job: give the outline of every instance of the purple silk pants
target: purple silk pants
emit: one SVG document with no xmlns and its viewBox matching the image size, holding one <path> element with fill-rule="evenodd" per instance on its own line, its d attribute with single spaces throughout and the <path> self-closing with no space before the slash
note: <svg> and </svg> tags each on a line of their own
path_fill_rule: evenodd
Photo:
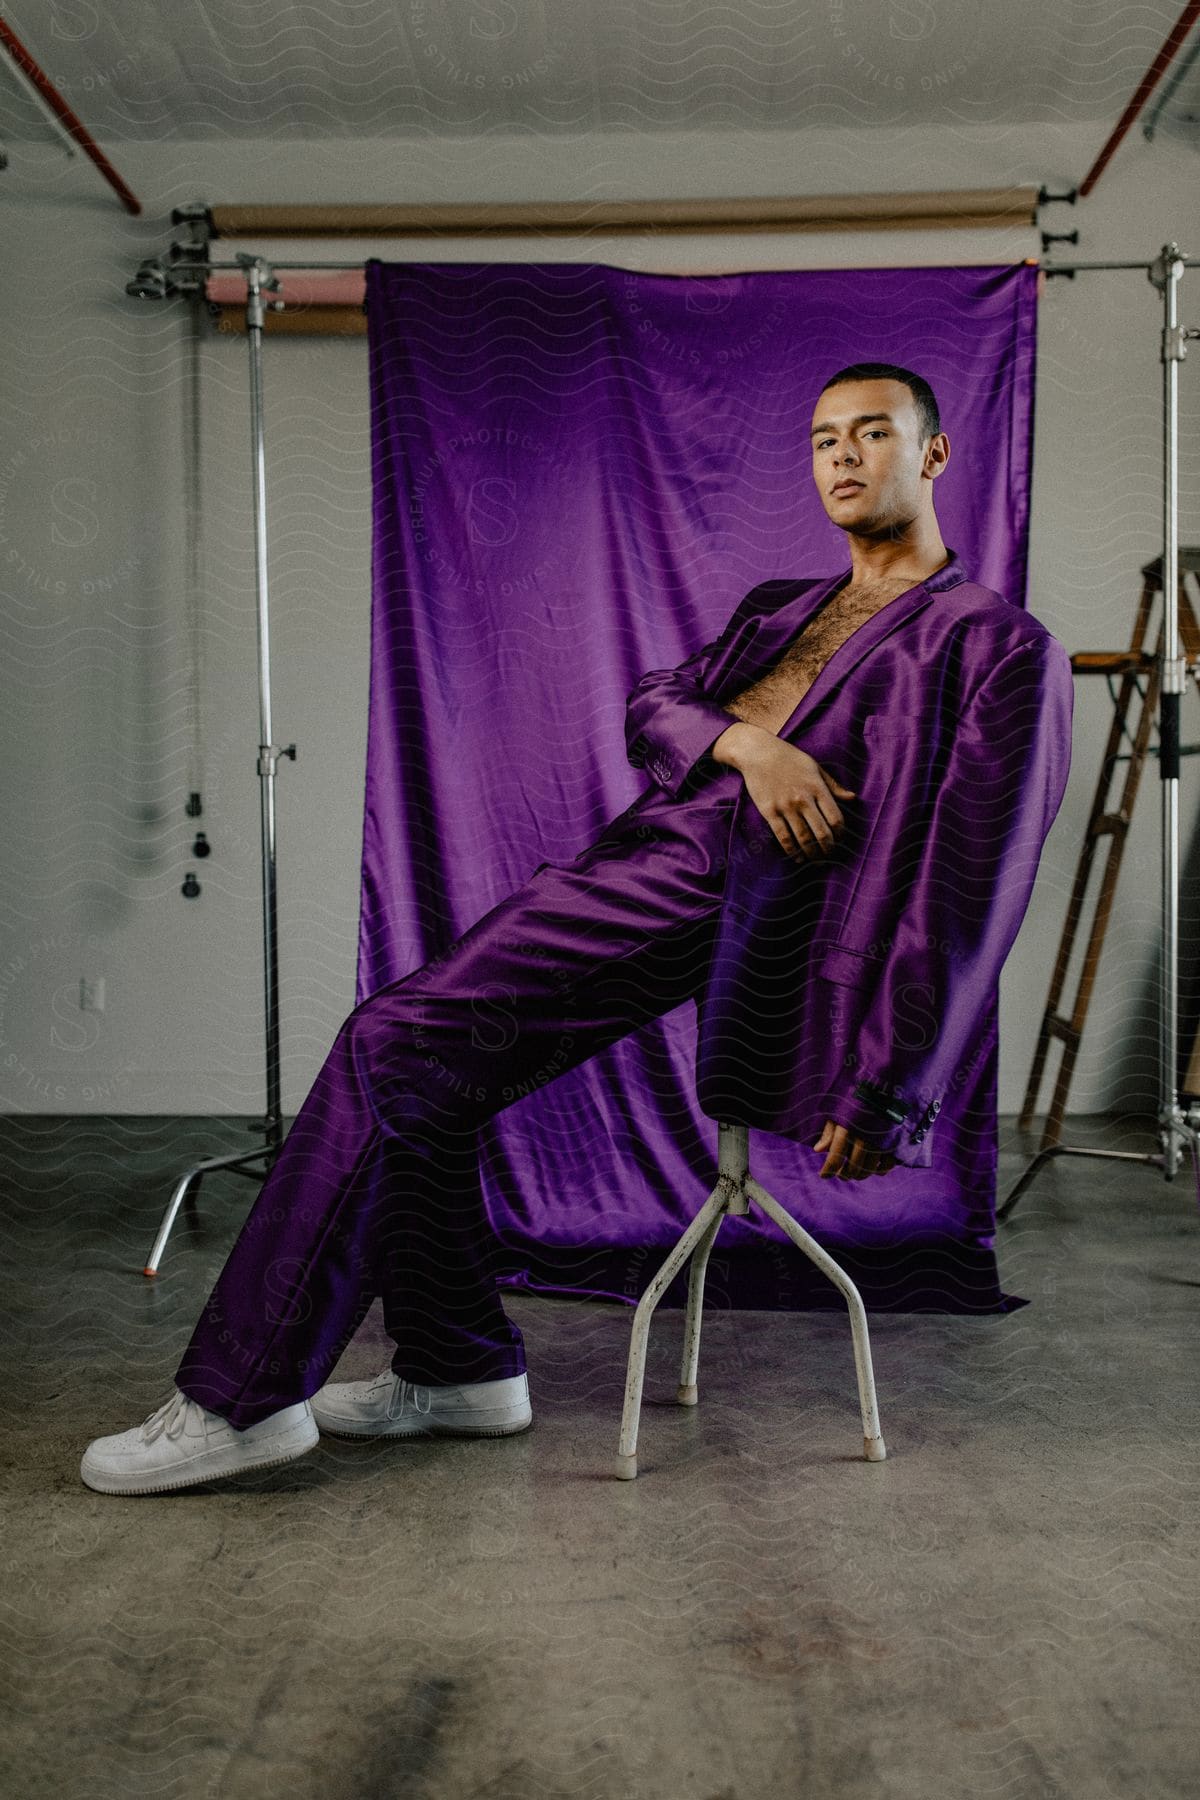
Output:
<svg viewBox="0 0 1200 1800">
<path fill-rule="evenodd" d="M 213 1288 L 174 1378 L 181 1391 L 242 1429 L 312 1394 L 326 1381 L 377 1295 L 382 1296 L 386 1330 L 396 1346 L 391 1367 L 411 1380 L 439 1386 L 518 1375 L 526 1368 L 522 1335 L 505 1314 L 494 1279 L 493 1238 L 478 1178 L 479 1123 L 697 993 L 708 967 L 723 890 L 731 822 L 742 777 L 724 767 L 683 800 L 652 787 L 570 862 L 540 865 L 531 878 L 425 965 L 367 997 L 345 1020 Z"/>
</svg>

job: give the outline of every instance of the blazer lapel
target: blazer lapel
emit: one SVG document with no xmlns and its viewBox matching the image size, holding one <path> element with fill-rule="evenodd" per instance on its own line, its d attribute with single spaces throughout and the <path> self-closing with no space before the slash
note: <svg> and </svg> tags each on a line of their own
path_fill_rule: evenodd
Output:
<svg viewBox="0 0 1200 1800">
<path fill-rule="evenodd" d="M 852 567 L 813 584 L 803 583 L 801 592 L 752 624 L 748 637 L 740 637 L 728 650 L 724 668 L 717 667 L 711 672 L 708 695 L 720 702 L 735 695 L 765 674 L 824 606 L 852 578 Z M 856 629 L 830 657 L 777 735 L 785 739 L 847 674 L 886 637 L 924 607 L 934 596 L 967 580 L 967 574 L 955 550 L 949 548 L 947 564 L 892 600 Z"/>
<path fill-rule="evenodd" d="M 935 597 L 922 582 L 897 596 L 860 625 L 830 656 L 777 735 L 782 738 L 788 737 L 821 702 L 829 690 L 844 681 L 852 669 L 886 637 L 901 626 Z"/>
<path fill-rule="evenodd" d="M 818 706 L 832 686 L 843 682 L 852 669 L 892 632 L 903 625 L 939 593 L 966 580 L 966 573 L 956 551 L 948 547 L 948 562 L 885 605 L 861 625 L 833 652 L 777 735 L 785 739 Z M 763 674 L 834 595 L 852 579 L 850 567 L 790 601 L 773 614 L 754 642 L 755 660 Z M 741 679 L 746 686 L 752 677 Z"/>
<path fill-rule="evenodd" d="M 850 579 L 852 571 L 848 569 L 838 574 L 816 582 L 802 581 L 799 593 L 774 610 L 754 619 L 730 646 L 721 666 L 714 667 L 709 680 L 709 696 L 721 701 L 747 687 L 766 673 L 836 590 Z"/>
<path fill-rule="evenodd" d="M 957 553 L 951 548 L 948 562 L 920 583 L 896 597 L 855 630 L 830 657 L 776 736 L 787 740 L 836 683 L 840 683 L 861 660 L 890 633 L 904 624 L 943 591 L 968 579 Z M 734 694 L 766 672 L 832 596 L 850 581 L 853 569 L 848 569 L 798 594 L 763 621 L 753 640 L 753 658 L 735 655 L 736 681 L 729 672 L 717 682 L 722 698 Z M 742 814 L 750 804 L 744 781 L 738 787 L 732 822 L 735 834 L 740 827 Z"/>
</svg>

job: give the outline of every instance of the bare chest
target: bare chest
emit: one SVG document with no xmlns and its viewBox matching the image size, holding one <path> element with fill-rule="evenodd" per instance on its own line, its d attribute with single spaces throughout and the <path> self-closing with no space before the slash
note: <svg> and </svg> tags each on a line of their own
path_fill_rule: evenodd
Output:
<svg viewBox="0 0 1200 1800">
<path fill-rule="evenodd" d="M 724 705 L 738 717 L 777 733 L 835 651 L 865 622 L 884 606 L 914 585 L 910 577 L 891 581 L 847 587 L 825 605 L 784 651 L 767 672 Z"/>
</svg>

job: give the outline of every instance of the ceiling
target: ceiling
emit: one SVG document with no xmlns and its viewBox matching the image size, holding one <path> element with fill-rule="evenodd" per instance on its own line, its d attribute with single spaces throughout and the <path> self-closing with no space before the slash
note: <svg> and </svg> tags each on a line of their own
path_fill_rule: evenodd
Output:
<svg viewBox="0 0 1200 1800">
<path fill-rule="evenodd" d="M 575 133 L 598 129 L 785 128 L 947 123 L 993 127 L 1023 121 L 1115 121 L 1182 10 L 1178 0 L 802 0 L 366 0 L 13 0 L 3 16 L 101 142 L 255 136 L 267 138 L 462 135 L 488 130 Z M 49 140 L 51 130 L 6 73 L 0 77 L 0 140 Z M 1200 115 L 1200 67 L 1196 62 L 1155 123 L 1161 131 Z"/>
</svg>

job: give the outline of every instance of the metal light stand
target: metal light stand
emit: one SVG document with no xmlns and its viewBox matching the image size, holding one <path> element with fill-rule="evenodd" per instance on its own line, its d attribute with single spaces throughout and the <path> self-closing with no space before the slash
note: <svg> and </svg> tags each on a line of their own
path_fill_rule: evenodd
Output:
<svg viewBox="0 0 1200 1800">
<path fill-rule="evenodd" d="M 270 264 L 260 256 L 237 252 L 236 259 L 247 280 L 246 319 L 250 369 L 250 399 L 260 712 L 258 771 L 260 783 L 266 1060 L 266 1109 L 264 1118 L 249 1128 L 265 1133 L 264 1146 L 244 1154 L 205 1160 L 187 1169 L 174 1187 L 143 1274 L 154 1277 L 183 1199 L 195 1194 L 204 1175 L 222 1169 L 262 1180 L 270 1170 L 282 1144 L 276 872 L 276 820 L 274 784 L 279 757 L 296 758 L 296 744 L 280 747 L 272 742 L 262 360 L 263 294 L 279 290 L 279 281 Z M 191 261 L 186 265 L 193 274 L 211 265 Z M 158 288 L 130 289 L 154 298 Z"/>
<path fill-rule="evenodd" d="M 1172 1180 L 1179 1166 L 1181 1140 L 1190 1148 L 1200 1205 L 1200 1104 L 1181 1109 L 1177 1081 L 1178 998 L 1180 702 L 1187 678 L 1187 664 L 1180 652 L 1178 629 L 1178 369 L 1185 356 L 1187 338 L 1200 338 L 1200 329 L 1184 329 L 1178 321 L 1178 288 L 1185 266 L 1196 266 L 1200 259 L 1184 257 L 1172 240 L 1152 263 L 1087 263 L 1045 266 L 1049 273 L 1088 269 L 1142 268 L 1164 297 L 1161 355 L 1163 366 L 1163 625 L 1158 729 L 1161 788 L 1162 875 L 1159 1007 L 1159 1151 L 1144 1153 L 1053 1144 L 1037 1152 L 995 1215 L 1006 1220 L 1023 1191 L 1051 1158 L 1066 1155 L 1160 1166 L 1167 1180 Z"/>
</svg>

